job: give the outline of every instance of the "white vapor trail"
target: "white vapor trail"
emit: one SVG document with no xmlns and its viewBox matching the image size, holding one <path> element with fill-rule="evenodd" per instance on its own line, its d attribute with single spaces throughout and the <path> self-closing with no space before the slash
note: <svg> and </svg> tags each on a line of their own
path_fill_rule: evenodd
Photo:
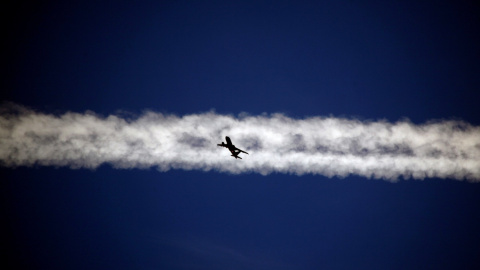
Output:
<svg viewBox="0 0 480 270">
<path fill-rule="evenodd" d="M 213 112 L 180 116 L 149 112 L 135 119 L 126 119 L 113 115 L 101 117 L 91 112 L 81 114 L 69 112 L 61 115 L 44 114 L 16 105 L 8 105 L 0 109 L 0 165 L 4 167 L 31 166 L 67 166 L 73 168 L 95 168 L 106 162 L 116 168 L 141 168 L 156 167 L 162 171 L 173 169 L 198 170 L 214 170 L 233 173 L 253 172 L 268 174 L 274 172 L 299 174 L 318 174 L 330 177 L 334 176 L 345 177 L 349 175 L 358 175 L 370 178 L 378 178 L 394 181 L 400 177 L 419 179 L 434 177 L 480 182 L 480 128 L 461 121 L 438 121 L 417 125 L 405 120 L 394 123 L 383 121 L 366 121 L 329 117 L 314 117 L 303 119 L 293 119 L 281 114 L 255 116 L 241 115 L 237 117 L 217 114 Z M 247 151 L 250 155 L 241 154 L 244 159 L 239 161 L 231 157 L 227 149 L 216 145 L 223 140 L 228 135 L 237 147 Z"/>
</svg>

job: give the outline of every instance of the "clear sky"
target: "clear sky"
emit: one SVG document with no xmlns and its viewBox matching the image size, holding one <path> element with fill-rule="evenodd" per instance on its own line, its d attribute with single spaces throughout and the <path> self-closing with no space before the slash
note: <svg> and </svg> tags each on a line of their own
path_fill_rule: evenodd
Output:
<svg viewBox="0 0 480 270">
<path fill-rule="evenodd" d="M 479 127 L 480 73 L 480 7 L 471 1 L 426 1 L 408 4 L 402 1 L 101 1 L 51 1 L 47 3 L 22 3 L 2 10 L 3 34 L 1 100 L 51 114 L 92 111 L 101 116 L 113 114 L 134 118 L 147 110 L 179 116 L 213 111 L 223 115 L 282 113 L 295 119 L 318 116 L 395 122 L 406 118 L 416 124 L 444 120 L 461 120 Z M 395 183 L 357 176 L 335 177 L 273 173 L 265 176 L 254 172 L 235 174 L 211 171 L 173 169 L 163 173 L 155 169 L 118 169 L 106 164 L 94 170 L 51 166 L 1 167 L 2 231 L 1 248 L 8 259 L 2 263 L 33 269 L 480 269 L 480 184 L 450 179 L 401 180 Z M 255 157 L 251 154 L 237 163 Z"/>
</svg>

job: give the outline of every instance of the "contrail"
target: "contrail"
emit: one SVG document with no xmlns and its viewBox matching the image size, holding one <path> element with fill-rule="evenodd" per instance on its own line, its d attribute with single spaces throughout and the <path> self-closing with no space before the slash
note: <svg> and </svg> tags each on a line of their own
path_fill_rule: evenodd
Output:
<svg viewBox="0 0 480 270">
<path fill-rule="evenodd" d="M 392 123 L 385 121 L 367 121 L 330 117 L 313 117 L 302 119 L 294 119 L 281 114 L 253 116 L 244 114 L 237 116 L 219 114 L 211 112 L 181 116 L 148 112 L 132 120 L 114 115 L 103 117 L 91 112 L 79 113 L 69 112 L 59 115 L 41 113 L 16 105 L 5 105 L 0 108 L 0 166 L 12 168 L 22 166 L 67 166 L 73 168 L 95 168 L 105 163 L 117 168 L 144 168 L 155 167 L 162 171 L 173 169 L 216 171 L 234 173 L 255 172 L 263 174 L 273 173 L 314 174 L 343 177 L 355 175 L 392 181 L 400 179 L 447 178 L 480 182 L 480 127 L 460 121 L 431 121 L 420 125 L 414 124 L 407 120 Z M 236 146 L 251 153 L 242 160 L 233 159 L 227 149 L 216 146 L 228 135 Z"/>
</svg>

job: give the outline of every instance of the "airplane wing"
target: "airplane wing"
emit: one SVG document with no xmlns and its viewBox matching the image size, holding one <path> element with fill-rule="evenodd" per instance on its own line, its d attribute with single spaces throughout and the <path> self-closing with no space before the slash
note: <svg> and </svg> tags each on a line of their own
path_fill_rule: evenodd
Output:
<svg viewBox="0 0 480 270">
<path fill-rule="evenodd" d="M 238 148 L 235 149 L 239 151 L 240 152 L 244 152 L 242 153 L 249 154 L 247 152 L 242 150 Z"/>
</svg>

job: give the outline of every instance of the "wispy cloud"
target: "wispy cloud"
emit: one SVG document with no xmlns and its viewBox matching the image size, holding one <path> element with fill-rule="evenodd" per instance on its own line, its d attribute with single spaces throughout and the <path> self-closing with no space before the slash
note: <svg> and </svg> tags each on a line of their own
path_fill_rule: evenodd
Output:
<svg viewBox="0 0 480 270">
<path fill-rule="evenodd" d="M 163 261 L 170 264 L 171 268 L 180 269 L 298 269 L 298 268 L 283 262 L 282 258 L 272 258 L 268 255 L 258 251 L 253 252 L 251 247 L 246 250 L 231 247 L 227 244 L 214 241 L 211 239 L 193 236 L 166 235 L 162 236 L 155 236 L 148 239 L 152 242 L 155 243 L 160 247 L 166 247 L 167 250 L 173 250 L 178 253 L 183 255 L 170 258 L 168 262 Z"/>
<path fill-rule="evenodd" d="M 30 166 L 67 166 L 73 168 L 95 168 L 106 162 L 116 168 L 141 168 L 156 167 L 162 171 L 173 169 L 198 170 L 213 170 L 232 173 L 257 172 L 263 174 L 275 172 L 300 174 L 318 174 L 330 177 L 335 176 L 345 177 L 350 174 L 396 181 L 399 177 L 419 179 L 430 177 L 465 179 L 475 182 L 480 181 L 480 128 L 461 121 L 433 121 L 418 125 L 405 120 L 394 123 L 383 121 L 367 121 L 330 117 L 314 117 L 302 119 L 293 119 L 281 114 L 254 116 L 246 115 L 234 116 L 217 114 L 213 112 L 180 116 L 148 112 L 135 119 L 127 119 L 113 115 L 102 117 L 92 112 L 80 113 L 67 112 L 61 115 L 44 114 L 17 105 L 1 107 L 0 116 L 0 164 L 5 167 Z M 251 153 L 242 160 L 234 160 L 225 148 L 215 146 L 229 135 L 236 146 Z"/>
</svg>

